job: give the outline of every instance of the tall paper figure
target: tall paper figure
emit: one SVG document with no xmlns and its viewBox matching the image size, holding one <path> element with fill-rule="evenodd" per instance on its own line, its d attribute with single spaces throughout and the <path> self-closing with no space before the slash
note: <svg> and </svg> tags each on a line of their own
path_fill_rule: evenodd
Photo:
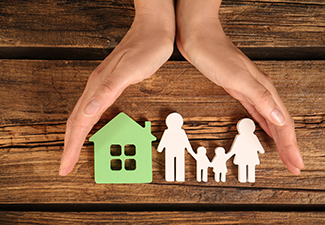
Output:
<svg viewBox="0 0 325 225">
<path fill-rule="evenodd" d="M 238 178 L 239 182 L 244 183 L 248 181 L 252 183 L 255 182 L 255 166 L 260 164 L 258 153 L 259 152 L 263 154 L 264 150 L 257 137 L 253 132 L 255 131 L 255 123 L 250 119 L 246 118 L 241 120 L 237 123 L 237 129 L 239 134 L 236 136 L 231 147 L 230 152 L 231 154 L 235 154 L 234 164 L 238 165 Z"/>
<path fill-rule="evenodd" d="M 168 115 L 166 119 L 166 124 L 168 128 L 164 132 L 160 142 L 157 149 L 158 152 L 162 152 L 165 148 L 165 177 L 166 181 L 175 181 L 175 173 L 176 175 L 176 181 L 182 182 L 185 181 L 185 149 L 195 158 L 196 158 L 195 154 L 192 148 L 185 132 L 182 128 L 183 123 L 183 119 L 181 115 L 177 113 L 173 113 Z"/>
</svg>

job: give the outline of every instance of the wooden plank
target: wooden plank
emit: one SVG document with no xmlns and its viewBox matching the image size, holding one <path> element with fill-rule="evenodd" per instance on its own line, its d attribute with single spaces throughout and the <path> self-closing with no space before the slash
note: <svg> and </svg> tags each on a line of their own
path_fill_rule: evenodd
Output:
<svg viewBox="0 0 325 225">
<path fill-rule="evenodd" d="M 144 224 L 323 224 L 325 220 L 325 212 L 250 212 L 195 212 L 191 211 L 177 212 L 25 212 L 3 211 L 0 214 L 0 221 L 2 225 L 15 223 L 22 224 L 84 224 L 111 223 Z"/>
<path fill-rule="evenodd" d="M 149 184 L 119 185 L 96 185 L 93 179 L 93 145 L 86 141 L 75 169 L 68 177 L 58 177 L 58 170 L 62 153 L 66 119 L 81 93 L 89 75 L 99 62 L 91 61 L 56 61 L 0 60 L 0 106 L 0 197 L 0 202 L 4 204 L 39 203 L 192 203 L 219 204 L 325 204 L 325 188 L 324 139 L 324 104 L 325 88 L 322 79 L 325 66 L 325 61 L 260 61 L 256 64 L 271 76 L 282 98 L 296 121 L 298 142 L 302 151 L 306 167 L 300 176 L 294 176 L 289 174 L 280 160 L 273 141 L 258 128 L 256 132 L 266 150 L 265 154 L 260 156 L 261 163 L 256 170 L 256 184 L 242 184 L 237 181 L 237 168 L 229 160 L 228 165 L 227 183 L 217 183 L 213 181 L 213 174 L 210 170 L 209 183 L 197 183 L 195 177 L 195 161 L 187 153 L 186 158 L 186 183 L 168 183 L 164 181 L 164 155 L 156 152 L 157 142 L 153 143 L 153 182 Z M 213 84 L 187 62 L 168 62 L 150 78 L 138 84 L 130 86 L 104 115 L 91 133 L 95 132 L 122 110 L 141 124 L 146 120 L 152 121 L 152 132 L 159 140 L 165 128 L 164 119 L 171 112 L 176 111 L 182 114 L 185 121 L 184 125 L 194 149 L 201 145 L 207 147 L 209 159 L 213 157 L 213 151 L 216 146 L 223 146 L 228 150 L 236 133 L 235 122 L 248 115 L 240 104 L 234 100 L 219 87 Z"/>
<path fill-rule="evenodd" d="M 9 51 L 2 50 L 5 54 L 10 54 L 12 47 L 23 47 L 27 48 L 44 47 L 52 47 L 61 48 L 65 51 L 69 48 L 111 49 L 117 45 L 130 27 L 134 16 L 133 0 L 123 0 L 115 1 L 111 0 L 99 1 L 71 1 L 67 2 L 63 0 L 47 1 L 12 1 L 0 1 L 0 47 L 9 47 Z M 226 33 L 237 46 L 242 48 L 273 47 L 318 47 L 313 50 L 324 48 L 325 16 L 323 0 L 290 0 L 283 1 L 265 0 L 261 1 L 245 0 L 224 0 L 220 12 L 220 17 Z"/>
<path fill-rule="evenodd" d="M 324 10 L 325 2 L 320 0 L 314 1 L 293 0 L 277 1 L 270 1 L 266 0 L 260 1 L 239 1 L 225 0 L 222 4 L 220 16 L 225 32 L 238 47 L 293 47 L 304 46 L 313 47 L 318 45 L 324 47 L 325 41 L 324 36 L 320 33 L 324 33 L 324 21 L 325 14 Z"/>
<path fill-rule="evenodd" d="M 13 0 L 15 1 L 1 1 L 0 6 L 0 28 L 1 26 L 0 40 L 1 46 L 27 47 L 78 47 L 97 48 L 95 47 L 105 48 L 115 46 L 125 34 L 129 28 L 133 20 L 134 14 L 133 0 L 122 0 L 116 1 L 110 0 L 106 1 L 84 1 L 81 3 L 78 1 L 71 1 L 67 2 L 62 0 L 49 1 L 24 1 L 24 2 Z"/>
<path fill-rule="evenodd" d="M 31 60 L 0 60 L 1 115 L 0 124 L 14 124 L 35 123 L 57 121 L 65 121 L 80 96 L 90 74 L 98 66 L 101 61 Z M 198 71 L 187 62 L 167 62 L 155 75 L 139 84 L 130 86 L 107 113 L 113 117 L 114 112 L 129 110 L 135 119 L 147 118 L 153 120 L 158 117 L 166 116 L 159 113 L 163 110 L 170 111 L 177 109 L 187 117 L 220 117 L 221 115 L 229 117 L 238 116 L 238 110 L 241 115 L 245 114 L 239 104 L 222 89 L 209 81 Z M 272 77 L 279 92 L 292 115 L 297 117 L 312 116 L 323 113 L 324 107 L 322 103 L 324 92 L 323 83 L 318 81 L 323 80 L 324 61 L 257 61 L 256 64 Z M 198 104 L 202 110 L 187 110 L 191 107 L 197 108 Z M 144 111 L 133 110 L 143 106 Z"/>
</svg>

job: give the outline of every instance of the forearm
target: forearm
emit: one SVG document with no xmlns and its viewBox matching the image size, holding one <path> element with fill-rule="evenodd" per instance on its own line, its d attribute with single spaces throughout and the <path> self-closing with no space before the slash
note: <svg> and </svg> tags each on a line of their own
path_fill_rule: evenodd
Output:
<svg viewBox="0 0 325 225">
<path fill-rule="evenodd" d="M 163 0 L 165 1 L 157 0 L 134 0 L 134 4 L 135 10 L 137 15 L 144 14 L 152 14 L 158 16 L 163 14 L 164 13 L 170 13 L 172 17 L 174 14 L 174 0 Z"/>
<path fill-rule="evenodd" d="M 206 26 L 205 22 L 206 23 L 210 21 L 214 21 L 214 20 L 219 18 L 219 11 L 222 0 L 203 0 L 205 1 L 199 0 L 178 0 L 177 3 L 177 9 L 178 11 L 177 16 L 180 17 L 186 17 L 187 20 L 190 19 L 189 23 L 193 23 L 197 22 L 201 26 Z"/>
<path fill-rule="evenodd" d="M 204 39 L 208 38 L 213 37 L 215 41 L 221 45 L 226 45 L 228 40 L 224 32 L 219 19 L 219 11 L 222 0 L 178 0 L 176 9 L 177 13 L 177 42 L 179 48 L 184 48 L 184 51 L 191 51 L 194 44 L 200 42 L 200 41 L 205 42 Z M 188 57 L 187 60 L 192 61 Z"/>
<path fill-rule="evenodd" d="M 145 24 L 149 26 L 153 24 L 161 30 L 166 30 L 173 40 L 174 42 L 175 34 L 175 9 L 174 0 L 134 0 L 135 14 L 135 22 L 140 22 L 141 24 Z"/>
</svg>

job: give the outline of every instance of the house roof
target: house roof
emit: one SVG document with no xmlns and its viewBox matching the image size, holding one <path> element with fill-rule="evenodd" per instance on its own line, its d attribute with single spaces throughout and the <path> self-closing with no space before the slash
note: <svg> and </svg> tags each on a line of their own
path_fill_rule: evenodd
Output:
<svg viewBox="0 0 325 225">
<path fill-rule="evenodd" d="M 101 140 L 108 137 L 115 139 L 111 136 L 122 136 L 120 135 L 126 136 L 131 135 L 136 133 L 138 137 L 141 133 L 141 138 L 152 141 L 156 140 L 155 136 L 151 134 L 151 129 L 150 122 L 146 122 L 146 126 L 144 128 L 127 115 L 125 113 L 121 112 L 97 132 L 88 140 L 92 141 Z"/>
</svg>

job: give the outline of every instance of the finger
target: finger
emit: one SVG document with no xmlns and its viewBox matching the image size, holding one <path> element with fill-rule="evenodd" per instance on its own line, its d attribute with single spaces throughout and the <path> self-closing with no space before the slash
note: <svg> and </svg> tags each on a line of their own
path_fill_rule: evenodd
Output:
<svg viewBox="0 0 325 225">
<path fill-rule="evenodd" d="M 81 104 L 85 102 L 84 98 L 85 99 L 88 99 L 87 95 L 88 96 L 92 95 L 93 93 L 94 86 L 99 85 L 100 80 L 102 79 L 97 78 L 102 74 L 111 74 L 115 68 L 116 66 L 123 56 L 123 52 L 121 52 L 115 51 L 118 49 L 118 45 L 111 54 L 106 57 L 106 59 L 102 62 L 100 64 L 93 72 L 88 81 L 85 89 L 82 95 L 79 99 L 77 103 L 68 119 L 67 124 L 65 136 L 64 149 L 66 149 L 66 146 L 69 141 L 71 129 L 72 125 L 75 120 L 76 115 L 81 109 L 80 108 Z"/>
<path fill-rule="evenodd" d="M 119 96 L 128 85 L 139 82 L 144 78 L 148 77 L 160 67 L 164 63 L 159 61 L 159 63 L 155 62 L 154 65 L 143 71 L 141 68 L 147 68 L 144 66 L 148 64 L 147 60 L 145 64 L 143 59 L 135 60 L 129 60 L 135 58 L 132 53 L 128 53 L 133 57 L 122 55 L 117 63 L 118 64 L 111 73 L 104 68 L 98 69 L 93 73 L 89 79 L 83 95 L 78 102 L 72 115 L 70 124 L 67 126 L 65 150 L 62 156 L 60 170 L 59 174 L 63 176 L 70 173 L 78 159 L 83 142 L 93 126 L 99 119 L 102 114 Z M 107 78 L 103 80 L 101 78 L 103 74 L 110 74 Z"/>
<path fill-rule="evenodd" d="M 111 76 L 102 82 L 93 94 L 91 93 L 94 88 L 86 88 L 85 92 L 77 104 L 74 111 L 69 119 L 67 127 L 66 136 L 66 142 L 64 151 L 62 156 L 60 170 L 60 175 L 64 176 L 71 172 L 71 171 L 78 160 L 81 148 L 87 135 L 90 131 L 93 126 L 99 119 L 102 114 L 116 99 L 121 93 L 125 89 L 124 84 L 117 84 L 114 80 L 115 76 Z M 85 97 L 90 95 L 92 97 Z"/>
<path fill-rule="evenodd" d="M 284 147 L 281 143 L 277 143 L 277 146 L 280 158 L 282 161 L 287 167 L 288 171 L 295 175 L 299 175 L 300 174 L 300 170 L 304 168 L 303 163 L 301 160 L 302 164 L 298 165 L 298 161 L 293 163 L 292 164 L 293 158 L 294 158 L 298 160 L 299 156 L 296 153 L 296 149 L 297 151 L 298 147 L 293 145 L 291 146 Z"/>
<path fill-rule="evenodd" d="M 278 131 L 275 125 L 268 121 L 266 121 L 267 123 L 273 138 L 273 139 L 277 145 L 281 142 L 280 141 Z"/>
<path fill-rule="evenodd" d="M 64 141 L 64 149 L 66 149 L 66 146 L 69 140 L 71 129 L 72 123 L 74 120 L 74 116 L 75 118 L 76 113 L 79 109 L 81 103 L 84 96 L 83 94 L 79 99 L 73 110 L 73 111 L 69 117 L 67 121 L 66 128 L 65 136 Z"/>
<path fill-rule="evenodd" d="M 294 174 L 299 174 L 304 165 L 300 151 L 297 142 L 295 133 L 294 122 L 292 118 L 286 108 L 277 92 L 270 78 L 265 74 L 256 66 L 255 76 L 272 94 L 272 96 L 277 105 L 283 114 L 285 118 L 285 123 L 281 126 L 275 126 L 269 122 L 269 127 L 273 127 L 275 133 L 274 138 L 278 144 L 278 149 L 281 156 L 286 159 L 286 164 L 290 172 Z M 257 76 L 258 73 L 264 76 Z"/>
<path fill-rule="evenodd" d="M 69 157 L 66 156 L 67 152 L 67 146 L 69 142 L 70 139 L 72 126 L 75 119 L 76 112 L 78 111 L 84 95 L 82 95 L 75 106 L 73 111 L 69 117 L 67 121 L 66 128 L 65 136 L 64 141 L 64 148 L 63 153 L 61 157 L 61 161 L 59 173 L 62 176 L 64 176 L 71 172 L 75 163 L 67 162 L 69 158 Z"/>
<path fill-rule="evenodd" d="M 262 117 L 260 113 L 256 110 L 254 106 L 249 103 L 245 101 L 240 101 L 241 103 L 248 112 L 254 119 L 254 120 L 258 122 L 258 123 L 265 132 L 272 138 L 273 138 L 273 136 L 268 124 L 264 117 Z"/>
<path fill-rule="evenodd" d="M 83 123 L 86 125 L 81 125 L 79 121 L 81 119 L 79 118 L 75 118 L 75 122 L 74 123 L 71 127 L 71 129 L 67 144 L 62 156 L 60 170 L 60 176 L 64 176 L 70 173 L 75 165 L 79 158 L 79 155 L 85 139 L 91 128 L 97 121 L 96 121 L 92 118 L 88 118 L 84 119 L 83 117 Z M 91 120 L 90 122 L 85 120 Z M 89 123 L 89 127 L 87 126 Z"/>
<path fill-rule="evenodd" d="M 279 149 L 279 154 L 283 155 L 292 165 L 299 169 L 303 169 L 304 165 L 302 157 L 297 143 L 295 134 L 293 120 L 291 121 L 286 124 L 282 127 L 277 127 L 277 128 L 279 135 L 280 143 L 281 145 Z"/>
<path fill-rule="evenodd" d="M 294 132 L 291 131 L 289 135 L 285 137 L 284 139 L 289 140 L 284 142 L 281 138 L 283 138 L 281 135 L 285 135 L 286 134 L 282 134 L 284 129 L 285 133 L 288 128 L 286 125 L 282 127 L 277 127 L 273 124 L 269 122 L 269 126 L 278 150 L 280 157 L 280 158 L 287 167 L 290 172 L 295 175 L 299 175 L 300 174 L 300 170 L 303 169 L 304 165 L 294 133 Z"/>
<path fill-rule="evenodd" d="M 271 92 L 255 79 L 249 75 L 248 76 L 244 76 L 244 80 L 245 79 L 249 85 L 244 87 L 241 83 L 237 83 L 237 87 L 248 102 L 253 105 L 258 112 L 267 120 L 271 121 L 274 125 L 280 126 L 284 125 L 285 121 L 285 117 L 279 106 L 276 103 Z"/>
<path fill-rule="evenodd" d="M 283 162 L 287 167 L 290 172 L 295 175 L 299 175 L 302 168 L 303 170 L 304 165 L 298 145 L 296 139 L 295 135 L 294 126 L 291 116 L 289 115 L 289 119 L 286 119 L 287 123 L 282 126 L 276 126 L 269 121 L 264 119 L 257 111 L 254 106 L 245 101 L 241 101 L 242 104 L 252 116 L 269 135 L 271 137 L 275 140 L 280 157 Z M 282 110 L 286 112 L 286 110 Z"/>
<path fill-rule="evenodd" d="M 283 129 L 281 126 L 279 129 L 274 124 L 270 123 L 267 121 L 259 114 L 258 113 L 253 106 L 248 103 L 244 102 L 242 104 L 253 117 L 268 134 L 271 137 L 273 137 L 276 143 L 279 154 L 281 159 L 291 173 L 295 175 L 299 175 L 300 174 L 300 170 L 304 167 L 300 152 L 295 139 L 292 140 L 285 146 L 279 138 L 281 135 L 277 134 L 280 132 L 281 134 Z M 288 140 L 287 138 L 284 140 Z"/>
</svg>

